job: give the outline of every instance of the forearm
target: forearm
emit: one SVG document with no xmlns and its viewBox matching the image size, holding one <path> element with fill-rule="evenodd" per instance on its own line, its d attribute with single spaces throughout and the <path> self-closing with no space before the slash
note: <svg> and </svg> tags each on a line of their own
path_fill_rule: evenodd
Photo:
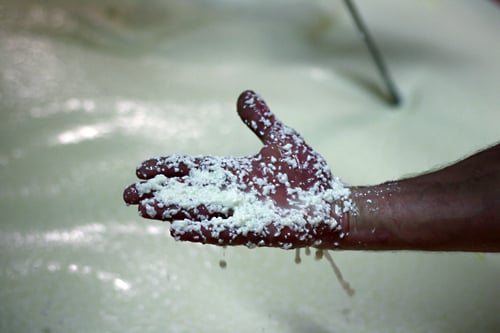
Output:
<svg viewBox="0 0 500 333">
<path fill-rule="evenodd" d="M 339 243 L 342 249 L 397 250 L 471 251 L 500 252 L 500 144 L 447 168 L 424 175 L 400 181 L 386 183 L 376 186 L 352 188 L 352 196 L 357 209 L 344 216 L 343 223 L 343 230 L 346 235 Z"/>
</svg>

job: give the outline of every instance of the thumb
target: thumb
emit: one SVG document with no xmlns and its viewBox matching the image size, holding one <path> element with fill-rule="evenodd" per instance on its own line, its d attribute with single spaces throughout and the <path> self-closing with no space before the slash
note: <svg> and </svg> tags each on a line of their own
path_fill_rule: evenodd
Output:
<svg viewBox="0 0 500 333">
<path fill-rule="evenodd" d="M 237 104 L 237 110 L 240 117 L 243 121 L 257 136 L 265 144 L 271 143 L 284 140 L 290 131 L 283 131 L 284 129 L 288 129 L 281 121 L 276 118 L 262 98 L 257 94 L 250 90 L 245 91 L 239 96 Z"/>
</svg>

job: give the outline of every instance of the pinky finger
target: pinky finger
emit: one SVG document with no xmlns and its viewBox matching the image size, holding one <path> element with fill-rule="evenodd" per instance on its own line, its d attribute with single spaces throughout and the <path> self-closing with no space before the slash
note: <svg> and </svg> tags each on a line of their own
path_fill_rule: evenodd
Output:
<svg viewBox="0 0 500 333">
<path fill-rule="evenodd" d="M 251 231 L 244 231 L 228 226 L 225 219 L 214 219 L 216 220 L 196 222 L 191 220 L 181 220 L 173 222 L 170 229 L 171 235 L 177 240 L 194 242 L 224 246 L 234 246 L 243 245 L 250 248 L 259 247 L 272 247 L 288 249 L 304 247 L 313 245 L 314 237 L 308 233 L 294 231 L 288 227 L 282 227 L 278 228 L 272 224 L 268 226 L 263 230 L 259 232 Z"/>
<path fill-rule="evenodd" d="M 247 240 L 240 235 L 235 235 L 229 227 L 224 227 L 219 225 L 215 225 L 207 221 L 199 222 L 186 219 L 184 220 L 177 220 L 172 223 L 170 230 L 171 236 L 180 241 L 185 241 L 223 246 L 234 245 L 243 245 L 247 243 Z"/>
</svg>

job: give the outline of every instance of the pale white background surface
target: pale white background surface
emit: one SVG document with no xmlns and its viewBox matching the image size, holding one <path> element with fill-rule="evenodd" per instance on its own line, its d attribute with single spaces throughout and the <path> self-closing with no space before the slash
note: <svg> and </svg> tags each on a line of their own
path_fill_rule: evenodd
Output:
<svg viewBox="0 0 500 333">
<path fill-rule="evenodd" d="M 345 295 L 326 262 L 303 256 L 302 265 L 293 264 L 293 252 L 273 249 L 220 248 L 175 242 L 169 237 L 167 224 L 139 219 L 134 208 L 125 207 L 121 198 L 124 187 L 135 180 L 135 164 L 151 156 L 171 153 L 239 155 L 256 153 L 260 145 L 235 114 L 235 101 L 240 91 L 250 88 L 260 92 L 280 118 L 302 133 L 306 140 L 325 157 L 336 174 L 352 184 L 371 184 L 421 172 L 456 160 L 500 140 L 500 8 L 488 1 L 358 1 L 403 93 L 406 102 L 398 111 L 389 108 L 380 97 L 380 80 L 340 1 L 145 1 L 0 1 L 0 332 L 500 332 L 500 258 L 497 254 L 344 252 L 332 254 L 356 292 L 352 299 Z M 224 270 L 217 265 L 223 257 L 229 265 Z"/>
</svg>

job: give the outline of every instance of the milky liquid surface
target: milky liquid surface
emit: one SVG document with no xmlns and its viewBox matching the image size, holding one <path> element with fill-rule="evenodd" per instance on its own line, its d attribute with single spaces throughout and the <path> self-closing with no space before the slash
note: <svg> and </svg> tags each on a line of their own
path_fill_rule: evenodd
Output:
<svg viewBox="0 0 500 333">
<path fill-rule="evenodd" d="M 397 111 L 381 99 L 382 85 L 342 3 L 321 1 L 255 1 L 248 3 L 233 1 L 54 1 L 39 3 L 28 1 L 0 1 L 0 332 L 13 332 L 497 332 L 500 328 L 500 258 L 497 254 L 335 252 L 331 254 L 356 293 L 352 299 L 343 292 L 327 263 L 303 255 L 301 265 L 294 264 L 294 252 L 276 249 L 221 248 L 176 242 L 169 236 L 168 224 L 140 219 L 132 207 L 125 207 L 121 198 L 124 187 L 135 181 L 134 166 L 152 156 L 171 154 L 247 155 L 255 153 L 261 145 L 234 112 L 238 93 L 248 88 L 259 92 L 279 118 L 299 132 L 326 159 L 335 175 L 352 184 L 372 184 L 411 175 L 455 161 L 499 140 L 500 109 L 500 8 L 491 2 L 451 1 L 378 1 L 358 3 L 388 63 L 405 102 Z M 224 270 L 218 265 L 222 259 L 227 265 Z"/>
</svg>

